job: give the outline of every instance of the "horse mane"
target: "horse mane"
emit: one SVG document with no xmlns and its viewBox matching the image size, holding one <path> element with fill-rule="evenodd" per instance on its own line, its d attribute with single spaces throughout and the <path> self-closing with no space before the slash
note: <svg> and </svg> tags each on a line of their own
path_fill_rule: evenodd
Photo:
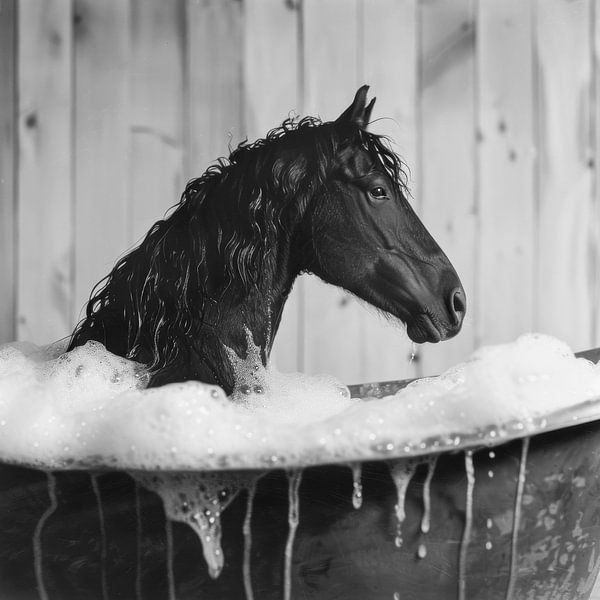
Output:
<svg viewBox="0 0 600 600">
<path fill-rule="evenodd" d="M 139 245 L 119 260 L 110 273 L 95 286 L 87 303 L 85 316 L 72 333 L 69 350 L 92 339 L 102 342 L 111 352 L 145 364 L 152 375 L 189 361 L 192 348 L 212 325 L 205 317 L 225 299 L 234 305 L 253 289 L 259 290 L 264 274 L 273 273 L 278 236 L 291 234 L 292 227 L 301 217 L 310 199 L 327 181 L 339 150 L 345 145 L 359 145 L 376 158 L 387 173 L 406 190 L 406 177 L 401 161 L 391 149 L 387 138 L 367 132 L 351 123 L 340 125 L 333 122 L 323 123 L 315 117 L 290 119 L 253 143 L 243 142 L 226 158 L 220 158 L 199 177 L 188 182 L 179 202 L 154 224 Z"/>
</svg>

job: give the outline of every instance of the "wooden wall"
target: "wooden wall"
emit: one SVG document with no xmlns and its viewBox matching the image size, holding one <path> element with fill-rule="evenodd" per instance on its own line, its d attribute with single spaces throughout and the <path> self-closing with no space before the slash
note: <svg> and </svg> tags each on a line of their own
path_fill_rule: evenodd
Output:
<svg viewBox="0 0 600 600">
<path fill-rule="evenodd" d="M 600 147 L 599 0 L 102 0 L 0 0 L 0 235 L 0 342 L 17 338 L 46 342 L 69 334 L 92 287 L 180 195 L 185 182 L 246 136 L 254 140 L 293 112 L 335 119 L 361 83 L 368 82 L 377 98 L 373 130 L 390 135 L 411 169 L 414 206 L 459 271 L 468 295 L 469 309 L 463 332 L 453 341 L 418 348 L 418 360 L 408 363 L 411 345 L 401 328 L 391 326 L 348 295 L 308 276 L 299 281 L 288 304 L 274 354 L 281 370 L 329 371 L 349 382 L 433 374 L 462 359 L 479 344 L 507 341 L 530 329 L 555 334 L 579 349 L 600 344 L 600 228 L 598 151 Z"/>
</svg>

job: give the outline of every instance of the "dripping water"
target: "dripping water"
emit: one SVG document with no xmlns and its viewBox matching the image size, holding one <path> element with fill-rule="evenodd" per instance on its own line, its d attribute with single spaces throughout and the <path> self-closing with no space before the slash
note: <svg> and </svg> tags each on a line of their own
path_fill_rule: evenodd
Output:
<svg viewBox="0 0 600 600">
<path fill-rule="evenodd" d="M 415 342 L 411 342 L 411 352 L 409 358 L 409 362 L 408 360 L 409 365 L 412 365 L 415 360 L 417 353 L 417 348 Z"/>
<path fill-rule="evenodd" d="M 430 497 L 431 482 L 434 475 L 438 457 L 434 456 L 428 460 L 428 472 L 424 483 L 423 496 L 423 515 L 421 523 L 421 531 L 425 534 L 429 532 L 430 528 L 431 504 L 431 495 Z"/>
<path fill-rule="evenodd" d="M 136 524 L 136 577 L 135 581 L 136 597 L 137 600 L 142 600 L 142 525 L 141 506 L 140 485 L 136 480 L 135 485 L 135 502 Z"/>
<path fill-rule="evenodd" d="M 293 544 L 295 535 L 299 520 L 299 489 L 303 472 L 302 469 L 292 469 L 287 472 L 288 478 L 288 500 L 289 504 L 288 519 L 289 531 L 285 549 L 284 588 L 284 600 L 291 600 L 291 578 L 292 556 Z"/>
<path fill-rule="evenodd" d="M 420 544 L 418 548 L 417 554 L 418 558 L 422 559 L 426 557 L 427 553 L 427 549 L 425 545 L 426 544 Z"/>
<path fill-rule="evenodd" d="M 353 487 L 352 504 L 355 509 L 360 509 L 362 505 L 363 496 L 362 495 L 362 483 L 361 479 L 362 473 L 362 464 L 359 462 L 349 463 L 349 466 L 352 472 L 353 480 Z"/>
<path fill-rule="evenodd" d="M 174 560 L 173 543 L 173 535 L 172 522 L 168 516 L 165 516 L 166 551 L 168 587 L 169 600 L 176 600 L 175 583 L 173 564 Z"/>
<path fill-rule="evenodd" d="M 244 548 L 243 565 L 243 577 L 246 600 L 253 600 L 253 594 L 251 578 L 251 522 L 254 498 L 256 490 L 257 483 L 254 482 L 248 486 L 247 506 L 245 518 L 243 525 Z"/>
<path fill-rule="evenodd" d="M 33 541 L 34 566 L 36 578 L 36 583 L 39 594 L 40 600 L 48 600 L 48 595 L 44 585 L 43 578 L 42 552 L 41 541 L 41 534 L 47 520 L 55 511 L 58 505 L 56 493 L 56 479 L 53 473 L 46 471 L 47 478 L 48 494 L 50 502 L 49 506 L 40 518 L 34 531 Z"/>
<path fill-rule="evenodd" d="M 106 569 L 107 551 L 107 541 L 103 507 L 98 481 L 100 474 L 91 474 L 90 476 L 91 484 L 97 505 L 100 528 L 101 542 L 100 564 L 101 570 L 101 582 L 102 596 L 103 600 L 108 600 L 108 589 Z"/>
<path fill-rule="evenodd" d="M 221 547 L 221 514 L 246 483 L 246 479 L 235 473 L 218 472 L 194 473 L 152 473 L 135 472 L 131 474 L 145 487 L 157 493 L 163 501 L 166 516 L 171 520 L 187 523 L 199 536 L 210 577 L 216 579 L 220 574 L 224 565 L 224 559 Z"/>
<path fill-rule="evenodd" d="M 523 438 L 519 471 L 517 485 L 517 490 L 515 499 L 513 524 L 511 546 L 511 558 L 509 580 L 506 595 L 506 600 L 511 600 L 513 596 L 516 581 L 517 567 L 517 550 L 518 534 L 521 518 L 521 508 L 525 482 L 526 478 L 526 467 L 529 444 L 529 438 Z"/>
<path fill-rule="evenodd" d="M 408 486 L 416 468 L 416 462 L 409 460 L 401 460 L 389 463 L 391 476 L 394 482 L 397 492 L 397 503 L 395 506 L 397 525 L 395 544 L 398 548 L 402 546 L 402 535 L 401 528 L 406 516 L 405 509 L 405 499 Z"/>
<path fill-rule="evenodd" d="M 468 548 L 472 529 L 473 511 L 473 493 L 475 482 L 475 478 L 473 462 L 473 452 L 469 450 L 465 452 L 465 467 L 467 478 L 466 507 L 465 508 L 465 524 L 460 548 L 459 565 L 459 600 L 465 600 L 466 596 L 466 571 L 468 552 Z"/>
</svg>

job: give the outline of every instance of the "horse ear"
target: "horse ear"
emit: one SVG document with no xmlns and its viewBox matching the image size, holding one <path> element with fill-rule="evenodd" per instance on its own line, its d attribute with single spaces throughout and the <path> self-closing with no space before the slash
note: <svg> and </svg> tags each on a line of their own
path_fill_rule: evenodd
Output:
<svg viewBox="0 0 600 600">
<path fill-rule="evenodd" d="M 367 93 L 369 89 L 369 85 L 364 85 L 358 89 L 351 105 L 337 118 L 335 123 L 352 122 L 359 126 L 362 129 L 366 128 L 369 122 L 371 114 L 376 98 L 373 98 L 367 106 L 366 101 Z"/>
</svg>

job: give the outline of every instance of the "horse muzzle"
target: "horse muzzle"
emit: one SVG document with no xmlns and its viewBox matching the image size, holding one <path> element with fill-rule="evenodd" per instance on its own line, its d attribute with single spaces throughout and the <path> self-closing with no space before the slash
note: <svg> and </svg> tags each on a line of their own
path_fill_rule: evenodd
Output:
<svg viewBox="0 0 600 600">
<path fill-rule="evenodd" d="M 454 269 L 447 261 L 440 265 L 417 261 L 398 260 L 398 255 L 391 261 L 389 257 L 375 261 L 371 286 L 376 292 L 376 299 L 373 303 L 405 322 L 410 339 L 417 343 L 429 342 L 434 343 L 454 337 L 461 329 L 466 311 L 466 294 Z"/>
</svg>

